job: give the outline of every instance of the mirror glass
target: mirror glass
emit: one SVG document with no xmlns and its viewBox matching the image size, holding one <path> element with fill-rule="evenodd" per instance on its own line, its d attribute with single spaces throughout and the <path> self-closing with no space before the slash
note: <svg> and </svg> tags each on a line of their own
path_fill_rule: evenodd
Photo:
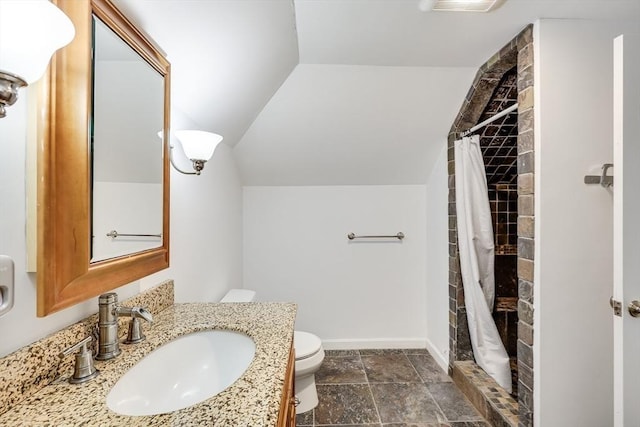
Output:
<svg viewBox="0 0 640 427">
<path fill-rule="evenodd" d="M 91 262 L 101 261 L 162 246 L 163 214 L 163 141 L 157 134 L 164 128 L 164 77 L 124 41 L 100 20 L 93 16 L 93 106 L 91 126 L 92 186 L 92 235 Z"/>
</svg>

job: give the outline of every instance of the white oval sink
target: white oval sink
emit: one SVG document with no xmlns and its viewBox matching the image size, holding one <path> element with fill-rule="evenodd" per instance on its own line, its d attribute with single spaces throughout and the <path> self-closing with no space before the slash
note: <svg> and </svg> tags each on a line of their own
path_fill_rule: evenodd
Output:
<svg viewBox="0 0 640 427">
<path fill-rule="evenodd" d="M 216 330 L 209 330 L 189 334 L 176 338 L 153 351 L 143 358 L 120 378 L 107 395 L 107 406 L 118 414 L 134 416 L 152 415 L 166 413 L 185 408 L 214 396 L 233 384 L 247 369 L 255 354 L 255 342 L 249 337 L 239 332 Z"/>
</svg>

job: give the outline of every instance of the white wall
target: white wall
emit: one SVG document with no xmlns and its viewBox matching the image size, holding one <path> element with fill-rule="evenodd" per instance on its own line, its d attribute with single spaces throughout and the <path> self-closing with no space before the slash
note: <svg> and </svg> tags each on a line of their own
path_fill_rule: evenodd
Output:
<svg viewBox="0 0 640 427">
<path fill-rule="evenodd" d="M 162 181 L 162 142 L 157 133 L 164 128 L 164 78 L 140 57 L 136 57 L 137 62 L 125 61 L 95 61 L 93 122 L 92 126 L 94 158 L 94 180 L 106 182 L 131 182 L 158 183 Z M 130 49 L 121 40 L 123 46 L 119 48 Z M 131 50 L 130 55 L 136 55 Z"/>
<path fill-rule="evenodd" d="M 242 191 L 234 159 L 229 147 L 221 144 L 200 177 L 179 175 L 175 170 L 171 171 L 171 267 L 116 290 L 122 300 L 167 279 L 175 279 L 177 301 L 215 301 L 231 287 L 240 287 L 242 282 Z M 7 117 L 0 119 L 0 253 L 14 258 L 16 279 L 16 301 L 13 310 L 0 318 L 0 357 L 60 329 L 97 311 L 97 297 L 44 318 L 36 318 L 36 274 L 26 273 L 25 154 L 27 126 L 27 90 L 21 90 L 20 99 L 8 111 Z M 173 114 L 173 128 L 194 127 L 187 119 L 176 110 Z"/>
<path fill-rule="evenodd" d="M 244 288 L 256 289 L 259 299 L 293 301 L 299 304 L 296 328 L 318 334 L 328 348 L 424 347 L 426 331 L 425 260 L 425 186 L 332 186 L 310 187 L 244 187 Z M 363 241 L 349 241 L 346 234 L 394 234 L 401 231 L 406 234 L 405 240 Z"/>
<path fill-rule="evenodd" d="M 425 183 L 440 149 L 439 144 L 432 144 L 447 134 L 477 70 L 470 68 L 403 67 L 323 65 L 299 64 L 253 123 L 235 149 L 245 185 L 305 185 L 400 185 Z"/>
<path fill-rule="evenodd" d="M 543 20 L 535 25 L 535 132 L 536 142 L 535 197 L 536 239 L 535 262 L 535 335 L 534 339 L 535 377 L 535 424 L 539 426 L 599 426 L 612 425 L 612 313 L 608 303 L 612 290 L 612 194 L 600 187 L 583 185 L 583 175 L 599 172 L 600 165 L 612 161 L 612 62 L 613 38 L 623 30 L 620 25 L 583 21 Z"/>
<path fill-rule="evenodd" d="M 162 237 L 126 236 L 115 238 L 107 236 L 114 230 L 121 234 L 135 234 L 162 235 L 163 223 L 162 213 L 163 199 L 163 187 L 161 183 L 112 182 L 94 181 L 92 189 L 93 193 L 92 239 L 92 261 L 98 261 L 162 246 Z"/>
<path fill-rule="evenodd" d="M 53 314 L 45 318 L 36 318 L 36 276 L 32 273 L 26 273 L 26 216 L 25 211 L 26 201 L 25 180 L 26 174 L 25 163 L 26 159 L 25 150 L 27 138 L 27 90 L 22 89 L 17 103 L 7 109 L 7 117 L 0 119 L 0 253 L 13 258 L 15 265 L 15 304 L 12 310 L 0 318 L 0 357 L 10 353 L 17 349 L 97 311 L 97 300 L 92 300 Z M 125 298 L 138 292 L 139 285 L 135 283 L 119 290 L 121 297 Z"/>
<path fill-rule="evenodd" d="M 431 354 L 444 370 L 448 370 L 449 352 L 449 295 L 448 272 L 449 268 L 448 247 L 448 182 L 447 159 L 447 142 L 442 142 L 442 148 L 426 185 L 426 298 L 427 302 L 426 311 L 426 328 L 427 346 Z"/>
<path fill-rule="evenodd" d="M 154 285 L 162 280 L 170 278 L 176 280 L 175 295 L 177 302 L 216 302 L 231 288 L 242 287 L 242 186 L 231 148 L 223 142 L 216 148 L 213 158 L 207 162 L 200 176 L 184 175 L 171 168 L 171 214 L 170 268 L 141 280 L 142 290 Z M 175 107 L 172 111 L 172 130 L 187 129 L 202 129 Z M 181 151 L 179 144 L 175 144 L 174 160 L 184 171 L 192 168 L 191 163 Z"/>
</svg>

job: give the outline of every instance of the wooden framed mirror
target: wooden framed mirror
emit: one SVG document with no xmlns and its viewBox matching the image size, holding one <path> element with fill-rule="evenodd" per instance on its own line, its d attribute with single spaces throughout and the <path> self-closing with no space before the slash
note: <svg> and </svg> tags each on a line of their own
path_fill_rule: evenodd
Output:
<svg viewBox="0 0 640 427">
<path fill-rule="evenodd" d="M 69 16 L 75 27 L 76 35 L 72 43 L 55 54 L 40 87 L 38 115 L 37 278 L 37 315 L 44 316 L 169 267 L 169 157 L 168 153 L 170 81 L 170 65 L 158 47 L 140 31 L 108 0 L 54 0 L 55 4 Z M 120 140 L 131 135 L 131 141 L 119 145 L 126 147 L 135 144 L 156 144 L 157 164 L 151 165 L 156 182 L 159 217 L 155 222 L 159 230 L 149 235 L 160 238 L 146 247 L 134 246 L 131 251 L 109 252 L 96 257 L 96 214 L 94 210 L 99 204 L 94 190 L 100 185 L 95 178 L 98 164 L 118 164 L 120 159 L 131 165 L 130 152 L 117 155 L 108 161 L 96 158 L 97 152 L 111 152 Z M 132 116 L 119 110 L 133 105 L 137 112 L 157 111 L 144 130 L 132 129 L 143 121 L 138 113 L 128 124 L 116 122 L 112 113 L 106 120 L 97 116 L 97 110 L 110 110 L 96 105 L 100 84 L 94 80 L 99 73 L 95 58 L 110 56 L 95 51 L 101 47 L 94 42 L 94 34 L 112 31 L 116 39 L 133 52 L 130 56 L 138 58 L 137 68 L 146 68 L 159 77 L 143 78 L 152 81 L 161 93 L 153 96 L 137 87 L 129 70 L 102 72 L 102 75 L 121 76 L 126 82 L 109 82 L 104 85 L 131 86 L 128 90 L 106 104 L 121 116 Z M 110 135 L 112 139 L 105 142 L 100 150 L 96 149 L 98 133 Z M 117 230 L 121 233 L 140 233 L 133 236 L 147 236 L 150 232 L 137 230 Z M 136 171 L 140 164 L 148 161 L 146 151 L 142 150 L 142 158 L 134 161 Z M 108 129 L 124 129 L 126 133 L 109 134 Z M 132 167 L 119 165 L 120 171 L 132 171 Z M 126 201 L 113 201 L 114 205 L 125 205 Z M 139 103 L 149 101 L 148 107 Z M 145 223 L 146 214 L 139 223 Z"/>
</svg>

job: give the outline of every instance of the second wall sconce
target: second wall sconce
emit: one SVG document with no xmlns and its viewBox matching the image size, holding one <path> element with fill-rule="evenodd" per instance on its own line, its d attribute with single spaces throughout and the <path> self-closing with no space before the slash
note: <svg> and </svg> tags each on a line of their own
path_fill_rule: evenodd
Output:
<svg viewBox="0 0 640 427">
<path fill-rule="evenodd" d="M 71 21 L 64 13 L 48 0 L 0 0 L 0 118 L 5 117 L 6 113 L 5 108 L 14 104 L 18 98 L 18 92 L 20 88 L 39 80 L 44 73 L 53 53 L 58 49 L 70 43 L 76 33 Z"/>
<path fill-rule="evenodd" d="M 170 161 L 173 167 L 181 173 L 189 175 L 199 175 L 204 167 L 205 163 L 213 156 L 214 151 L 217 146 L 224 138 L 217 134 L 209 132 L 197 130 L 177 130 L 175 135 L 181 144 L 185 155 L 192 161 L 194 172 L 190 172 L 182 170 L 174 163 L 173 156 L 174 145 L 170 144 Z"/>
</svg>

